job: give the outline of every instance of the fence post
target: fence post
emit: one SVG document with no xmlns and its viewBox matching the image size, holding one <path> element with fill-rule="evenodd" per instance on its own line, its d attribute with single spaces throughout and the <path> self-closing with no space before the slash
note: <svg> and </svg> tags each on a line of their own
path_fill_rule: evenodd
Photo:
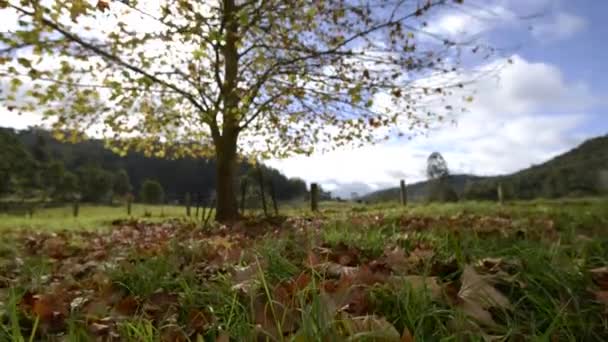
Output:
<svg viewBox="0 0 608 342">
<path fill-rule="evenodd" d="M 277 202 L 274 184 L 273 183 L 271 180 L 269 183 L 269 188 L 271 199 L 273 203 L 273 207 L 275 215 L 276 216 L 280 215 L 279 214 L 278 204 Z"/>
<path fill-rule="evenodd" d="M 267 210 L 267 206 L 266 201 L 264 183 L 263 172 L 261 167 L 259 163 L 258 165 L 258 180 L 260 188 L 261 199 L 263 208 L 264 216 L 268 216 Z"/>
<path fill-rule="evenodd" d="M 499 183 L 497 189 L 497 195 L 499 204 L 502 205 L 504 202 L 504 196 L 503 192 L 502 183 Z"/>
<path fill-rule="evenodd" d="M 244 216 L 245 216 L 245 206 L 247 187 L 248 185 L 247 178 L 243 178 L 241 182 L 241 209 L 241 215 Z"/>
<path fill-rule="evenodd" d="M 318 184 L 316 183 L 311 183 L 310 189 L 311 209 L 313 211 L 318 211 L 319 191 Z"/>
<path fill-rule="evenodd" d="M 126 198 L 127 204 L 127 215 L 130 216 L 131 216 L 132 210 L 132 206 L 133 196 L 129 194 L 128 194 Z"/>
<path fill-rule="evenodd" d="M 75 199 L 73 203 L 73 217 L 76 218 L 78 217 L 79 213 L 79 200 L 77 199 Z"/>
<path fill-rule="evenodd" d="M 199 215 L 199 210 L 201 203 L 201 195 L 199 191 L 197 194 L 196 208 L 195 215 L 195 216 L 198 221 Z"/>
<path fill-rule="evenodd" d="M 408 199 L 407 196 L 407 190 L 405 180 L 401 180 L 400 183 L 400 194 L 401 204 L 406 207 Z"/>
<path fill-rule="evenodd" d="M 191 215 L 191 196 L 189 192 L 188 191 L 185 195 L 185 197 L 186 213 L 187 217 L 190 217 Z"/>
</svg>

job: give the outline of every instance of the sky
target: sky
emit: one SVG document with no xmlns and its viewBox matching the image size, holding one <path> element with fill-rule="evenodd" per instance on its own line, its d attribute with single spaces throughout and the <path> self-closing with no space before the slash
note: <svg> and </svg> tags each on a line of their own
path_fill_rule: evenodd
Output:
<svg viewBox="0 0 608 342">
<path fill-rule="evenodd" d="M 490 78 L 481 80 L 472 86 L 476 95 L 467 112 L 456 116 L 456 123 L 446 123 L 410 140 L 398 140 L 358 149 L 343 149 L 324 154 L 271 161 L 270 164 L 291 177 L 300 177 L 309 182 L 318 182 L 338 196 L 349 197 L 354 191 L 359 195 L 382 188 L 398 186 L 400 178 L 410 183 L 425 180 L 426 157 L 435 151 L 442 153 L 452 173 L 466 173 L 480 175 L 507 174 L 545 161 L 573 148 L 587 139 L 608 133 L 608 63 L 608 50 L 605 43 L 608 31 L 603 13 L 608 13 L 608 1 L 586 0 L 571 1 L 559 0 L 465 1 L 467 11 L 445 10 L 429 24 L 429 29 L 442 34 L 455 35 L 463 33 L 476 35 L 493 46 L 504 47 L 505 58 L 511 57 L 513 64 L 509 64 Z M 505 61 L 497 56 L 495 60 L 487 61 L 488 66 Z M 538 14 L 529 20 L 521 18 Z"/>
<path fill-rule="evenodd" d="M 604 22 L 608 7 L 608 0 L 465 0 L 463 7 L 447 9 L 435 14 L 429 21 L 428 30 L 441 35 L 454 36 L 471 35 L 490 45 L 502 48 L 501 53 L 486 61 L 467 66 L 472 69 L 492 69 L 501 66 L 491 77 L 484 78 L 469 87 L 475 94 L 474 99 L 465 112 L 455 117 L 455 121 L 437 125 L 423 135 L 410 139 L 396 140 L 356 149 L 346 148 L 323 154 L 266 161 L 289 177 L 299 177 L 308 182 L 317 182 L 337 196 L 348 197 L 355 192 L 359 194 L 398 185 L 401 178 L 410 183 L 425 179 L 426 158 L 434 151 L 442 153 L 452 173 L 466 173 L 480 175 L 506 174 L 540 163 L 571 149 L 589 138 L 608 133 L 608 63 L 608 50 L 605 46 L 608 27 Z M 40 123 L 40 117 L 34 113 L 18 115 L 3 108 L 0 103 L 0 125 L 22 129 Z"/>
</svg>

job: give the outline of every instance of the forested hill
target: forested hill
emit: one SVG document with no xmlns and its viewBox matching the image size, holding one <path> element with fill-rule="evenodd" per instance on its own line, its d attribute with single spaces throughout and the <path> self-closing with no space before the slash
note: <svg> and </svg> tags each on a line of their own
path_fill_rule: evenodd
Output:
<svg viewBox="0 0 608 342">
<path fill-rule="evenodd" d="M 182 198 L 187 192 L 195 194 L 199 193 L 203 196 L 208 196 L 214 191 L 216 182 L 215 163 L 213 159 L 195 159 L 189 158 L 173 160 L 169 159 L 149 158 L 140 153 L 130 153 L 126 156 L 122 157 L 106 149 L 102 141 L 98 140 L 89 140 L 75 144 L 59 142 L 53 138 L 50 132 L 38 129 L 19 131 L 0 127 L 0 134 L 17 138 L 0 140 L 4 144 L 19 142 L 32 159 L 38 162 L 60 161 L 65 166 L 65 170 L 77 175 L 81 184 L 87 183 L 85 179 L 87 173 L 95 172 L 99 177 L 110 179 L 113 174 L 125 169 L 130 179 L 134 193 L 138 193 L 141 185 L 145 179 L 157 180 L 163 186 L 166 200 L 173 200 Z M 278 199 L 285 200 L 305 195 L 306 190 L 306 183 L 299 179 L 289 179 L 278 171 L 267 167 L 263 167 L 265 179 L 273 184 Z M 244 163 L 239 166 L 241 175 L 252 175 L 253 171 L 252 166 Z M 1 149 L 8 149 L 10 146 L 2 146 Z"/>
<path fill-rule="evenodd" d="M 588 140 L 572 150 L 556 157 L 544 163 L 507 175 L 491 177 L 481 177 L 470 175 L 454 175 L 449 177 L 447 182 L 460 197 L 465 199 L 490 200 L 497 200 L 497 186 L 501 184 L 506 198 L 521 199 L 546 198 L 592 196 L 604 194 L 608 191 L 608 135 Z M 411 200 L 425 200 L 431 187 L 428 181 L 408 185 L 408 194 Z M 366 195 L 363 199 L 369 201 L 399 200 L 399 188 L 392 188 L 378 191 Z"/>
<path fill-rule="evenodd" d="M 400 188 L 396 187 L 394 188 L 384 189 L 373 192 L 366 195 L 361 198 L 362 200 L 372 202 L 395 201 L 399 200 L 400 196 Z M 430 189 L 430 182 L 426 181 L 414 183 L 407 185 L 408 200 L 412 201 L 424 201 L 428 196 Z M 480 180 L 483 177 L 479 177 L 470 175 L 450 175 L 447 179 L 448 183 L 459 196 L 463 193 L 468 182 Z"/>
</svg>

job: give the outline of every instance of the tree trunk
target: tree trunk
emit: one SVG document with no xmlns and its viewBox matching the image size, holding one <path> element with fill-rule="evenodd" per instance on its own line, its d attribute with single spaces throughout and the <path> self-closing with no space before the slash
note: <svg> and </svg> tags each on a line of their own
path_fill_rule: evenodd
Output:
<svg viewBox="0 0 608 342">
<path fill-rule="evenodd" d="M 236 192 L 236 165 L 237 153 L 236 137 L 229 139 L 223 136 L 220 144 L 216 144 L 216 156 L 217 186 L 216 190 L 217 194 L 216 211 L 216 220 L 220 222 L 233 221 L 239 219 L 238 208 L 238 204 Z"/>
<path fill-rule="evenodd" d="M 221 222 L 232 221 L 239 219 L 236 189 L 236 180 L 237 142 L 239 131 L 239 96 L 237 92 L 239 62 L 238 45 L 239 24 L 237 15 L 238 9 L 234 0 L 223 0 L 223 19 L 226 24 L 225 29 L 225 42 L 221 52 L 224 58 L 224 80 L 221 91 L 221 96 L 223 104 L 222 115 L 222 129 L 220 134 L 216 128 L 212 127 L 216 152 L 217 172 L 216 220 Z"/>
</svg>

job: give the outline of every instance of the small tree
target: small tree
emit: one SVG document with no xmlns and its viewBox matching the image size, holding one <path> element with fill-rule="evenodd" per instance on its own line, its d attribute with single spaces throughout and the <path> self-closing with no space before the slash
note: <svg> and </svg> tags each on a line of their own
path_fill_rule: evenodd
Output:
<svg viewBox="0 0 608 342">
<path fill-rule="evenodd" d="M 114 194 L 121 197 L 125 197 L 128 193 L 132 191 L 132 187 L 129 176 L 127 170 L 121 169 L 114 174 L 114 179 L 113 190 Z"/>
<path fill-rule="evenodd" d="M 65 199 L 74 200 L 79 198 L 80 196 L 79 181 L 77 176 L 73 173 L 68 171 L 64 175 L 60 186 L 57 190 L 57 194 L 59 198 Z"/>
<path fill-rule="evenodd" d="M 458 200 L 458 196 L 449 183 L 449 171 L 447 163 L 441 154 L 437 152 L 433 152 L 429 157 L 427 161 L 427 177 L 429 178 L 430 188 L 428 198 L 430 201 L 451 202 Z"/>
<path fill-rule="evenodd" d="M 62 187 L 62 183 L 64 179 L 65 172 L 65 168 L 63 162 L 59 160 L 52 160 L 47 164 L 42 166 L 41 177 L 41 181 L 45 197 L 51 196 L 49 197 L 57 198 L 60 194 L 60 188 Z"/>
<path fill-rule="evenodd" d="M 147 179 L 142 183 L 142 187 L 140 193 L 141 200 L 145 203 L 150 204 L 159 204 L 163 202 L 164 196 L 164 191 L 162 186 L 157 180 Z"/>
<path fill-rule="evenodd" d="M 93 165 L 88 165 L 79 169 L 79 181 L 84 201 L 99 202 L 107 198 L 113 186 L 113 177 L 112 173 Z"/>
</svg>

